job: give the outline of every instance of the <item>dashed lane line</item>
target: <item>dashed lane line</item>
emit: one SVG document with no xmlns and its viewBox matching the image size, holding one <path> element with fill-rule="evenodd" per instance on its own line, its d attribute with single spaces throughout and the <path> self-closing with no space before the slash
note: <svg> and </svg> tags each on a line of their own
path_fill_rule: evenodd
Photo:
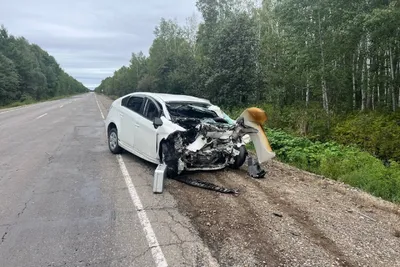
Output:
<svg viewBox="0 0 400 267">
<path fill-rule="evenodd" d="M 45 113 L 41 115 L 37 117 L 35 118 L 38 119 L 39 119 L 47 115 L 49 113 Z"/>
</svg>

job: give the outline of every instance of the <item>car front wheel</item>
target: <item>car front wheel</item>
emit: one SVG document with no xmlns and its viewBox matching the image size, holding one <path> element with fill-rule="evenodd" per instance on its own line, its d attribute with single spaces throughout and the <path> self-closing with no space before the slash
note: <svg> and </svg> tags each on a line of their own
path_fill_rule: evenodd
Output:
<svg viewBox="0 0 400 267">
<path fill-rule="evenodd" d="M 122 148 L 119 146 L 118 141 L 118 133 L 116 128 L 111 128 L 108 134 L 108 142 L 109 150 L 114 154 L 118 154 L 122 152 Z"/>
<path fill-rule="evenodd" d="M 172 178 L 178 176 L 178 159 L 174 153 L 173 148 L 173 147 L 168 145 L 166 142 L 162 142 L 161 145 L 161 160 L 160 158 L 161 163 L 162 163 L 166 164 L 167 168 L 166 167 L 167 173 L 167 177 Z"/>
<path fill-rule="evenodd" d="M 240 146 L 239 149 L 239 153 L 235 158 L 234 157 L 235 161 L 231 166 L 231 168 L 236 169 L 240 168 L 243 165 L 248 154 L 247 150 L 245 146 Z"/>
</svg>

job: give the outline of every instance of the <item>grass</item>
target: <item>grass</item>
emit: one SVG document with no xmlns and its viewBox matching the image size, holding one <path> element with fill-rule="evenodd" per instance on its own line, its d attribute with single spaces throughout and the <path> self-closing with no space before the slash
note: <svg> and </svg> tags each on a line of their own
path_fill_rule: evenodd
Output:
<svg viewBox="0 0 400 267">
<path fill-rule="evenodd" d="M 272 148 L 276 154 L 278 160 L 289 164 L 298 168 L 336 180 L 340 181 L 363 190 L 373 195 L 395 203 L 400 203 L 400 164 L 394 161 L 384 163 L 370 154 L 354 146 L 346 146 L 338 144 L 334 142 L 326 142 L 312 141 L 303 137 L 295 137 L 281 130 L 267 129 L 266 133 Z M 248 144 L 248 150 L 254 150 L 253 144 Z"/>
<path fill-rule="evenodd" d="M 288 163 L 301 169 L 309 171 L 336 180 L 341 181 L 350 185 L 361 189 L 383 199 L 397 203 L 400 203 L 400 164 L 394 161 L 384 163 L 370 154 L 354 146 L 346 146 L 338 144 L 334 142 L 315 142 L 303 137 L 294 137 L 280 130 L 276 130 L 268 129 L 266 132 L 271 145 L 279 160 Z"/>
</svg>

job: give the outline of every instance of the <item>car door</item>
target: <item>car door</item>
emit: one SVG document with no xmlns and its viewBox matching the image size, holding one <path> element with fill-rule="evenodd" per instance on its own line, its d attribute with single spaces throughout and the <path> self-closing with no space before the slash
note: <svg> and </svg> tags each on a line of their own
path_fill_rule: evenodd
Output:
<svg viewBox="0 0 400 267">
<path fill-rule="evenodd" d="M 146 103 L 143 112 L 143 116 L 139 117 L 137 122 L 138 126 L 135 130 L 135 148 L 149 160 L 154 161 L 158 158 L 157 151 L 157 147 L 159 142 L 158 137 L 158 128 L 156 129 L 154 125 L 154 118 L 160 117 L 162 113 L 162 109 L 160 104 L 156 101 L 150 98 L 146 98 Z"/>
<path fill-rule="evenodd" d="M 135 137 L 134 133 L 135 133 L 137 126 L 137 119 L 142 116 L 143 111 L 145 102 L 144 101 L 144 97 L 138 96 L 131 96 L 124 106 L 121 109 L 120 115 L 121 117 L 121 124 L 120 129 L 118 134 L 121 143 L 129 149 L 135 149 Z"/>
</svg>

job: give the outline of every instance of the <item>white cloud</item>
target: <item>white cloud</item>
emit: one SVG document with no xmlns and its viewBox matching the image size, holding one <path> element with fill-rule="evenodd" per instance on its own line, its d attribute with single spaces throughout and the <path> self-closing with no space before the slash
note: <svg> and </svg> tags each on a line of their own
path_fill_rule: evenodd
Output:
<svg viewBox="0 0 400 267">
<path fill-rule="evenodd" d="M 185 19 L 196 12 L 195 0 L 148 0 L 144 1 L 138 0 L 116 0 L 112 1 L 106 0 L 56 0 L 15 0 L 11 1 L 2 1 L 0 11 L 0 23 L 4 25 L 12 35 L 23 36 L 31 42 L 37 44 L 54 56 L 58 62 L 67 72 L 90 88 L 96 87 L 102 79 L 112 74 L 118 68 L 129 63 L 132 52 L 143 51 L 146 55 L 154 37 L 153 32 L 155 26 L 159 24 L 161 17 L 172 19 L 176 18 L 179 23 L 185 23 Z"/>
</svg>

